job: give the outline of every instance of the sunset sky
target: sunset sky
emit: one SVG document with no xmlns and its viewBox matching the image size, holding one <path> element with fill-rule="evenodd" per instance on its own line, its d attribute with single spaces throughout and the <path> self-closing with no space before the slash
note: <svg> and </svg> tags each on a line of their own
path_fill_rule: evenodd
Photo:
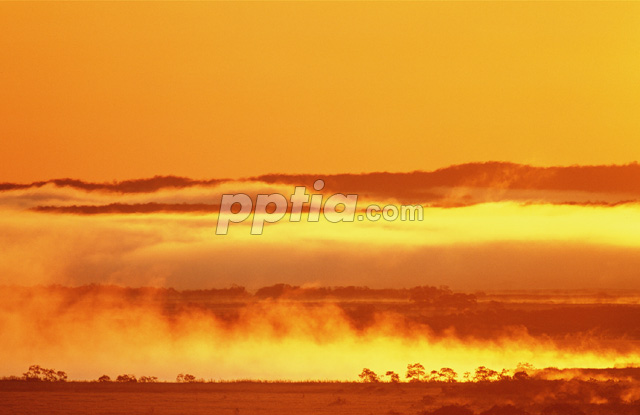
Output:
<svg viewBox="0 0 640 415">
<path fill-rule="evenodd" d="M 119 180 L 168 174 L 199 178 L 244 177 L 268 173 L 333 173 L 429 170 L 463 162 L 497 160 L 545 166 L 552 165 L 627 163 L 637 159 L 640 152 L 640 4 L 631 2 L 397 3 L 254 3 L 5 3 L 0 4 L 0 181 L 24 182 L 67 177 L 98 181 Z"/>
</svg>

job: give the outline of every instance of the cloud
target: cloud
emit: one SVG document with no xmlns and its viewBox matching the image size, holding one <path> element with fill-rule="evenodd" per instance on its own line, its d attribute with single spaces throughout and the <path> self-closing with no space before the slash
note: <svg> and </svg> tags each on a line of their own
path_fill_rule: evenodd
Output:
<svg viewBox="0 0 640 415">
<path fill-rule="evenodd" d="M 197 213 L 186 215 L 171 213 L 139 213 L 84 216 L 48 214 L 11 209 L 3 211 L 0 217 L 0 283 L 54 283 L 78 285 L 92 282 L 196 288 L 224 286 L 233 283 L 254 287 L 282 282 L 296 284 L 397 286 L 448 285 L 457 289 L 506 289 L 573 288 L 579 278 L 581 288 L 640 288 L 635 277 L 639 262 L 640 209 L 636 204 L 613 207 L 581 206 L 523 205 L 511 203 L 492 203 L 454 209 L 428 208 L 423 221 L 330 223 L 323 220 L 319 222 L 289 222 L 287 218 L 266 227 L 263 235 L 249 235 L 248 222 L 231 225 L 228 235 L 215 235 L 216 213 Z"/>
<path fill-rule="evenodd" d="M 172 176 L 156 176 L 152 178 L 128 180 L 110 183 L 93 183 L 75 179 L 54 179 L 46 181 L 35 182 L 28 184 L 4 183 L 0 183 L 0 191 L 16 190 L 20 189 L 39 188 L 49 184 L 59 187 L 66 187 L 88 191 L 98 191 L 118 193 L 149 193 L 168 188 L 180 188 L 196 186 L 212 186 L 224 182 L 224 179 L 220 180 L 213 179 L 209 180 L 195 180 L 187 178 Z"/>
<path fill-rule="evenodd" d="M 221 191 L 232 193 L 245 192 L 246 188 L 269 190 L 280 189 L 286 194 L 290 194 L 295 186 L 306 186 L 309 190 L 316 179 L 321 178 L 326 182 L 324 193 L 343 193 L 358 194 L 362 199 L 383 200 L 395 200 L 404 203 L 418 203 L 436 206 L 466 206 L 479 203 L 506 201 L 541 203 L 610 204 L 640 200 L 640 168 L 638 164 L 599 166 L 538 167 L 502 162 L 488 162 L 457 165 L 429 172 L 393 173 L 384 172 L 360 174 L 310 175 L 275 174 L 237 180 L 221 179 L 199 180 L 170 176 L 159 176 L 152 178 L 109 183 L 93 183 L 72 179 L 62 179 L 26 184 L 0 183 L 0 200 L 6 199 L 12 193 L 26 198 L 61 192 L 65 189 L 77 191 L 78 199 L 76 205 L 84 205 L 87 199 L 100 199 L 102 205 L 117 203 L 161 203 L 154 194 L 174 195 L 174 201 L 164 203 L 190 203 L 182 197 L 190 193 L 186 189 L 196 189 L 200 192 L 219 197 Z"/>
</svg>

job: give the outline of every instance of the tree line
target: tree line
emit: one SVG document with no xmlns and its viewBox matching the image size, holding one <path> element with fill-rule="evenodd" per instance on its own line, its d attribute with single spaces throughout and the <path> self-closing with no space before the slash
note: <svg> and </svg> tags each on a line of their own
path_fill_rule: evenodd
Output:
<svg viewBox="0 0 640 415">
<path fill-rule="evenodd" d="M 460 379 L 457 372 L 447 366 L 438 370 L 433 370 L 428 373 L 423 365 L 419 363 L 407 364 L 405 379 L 409 382 L 433 382 L 452 383 L 460 381 L 467 382 L 487 382 L 505 380 L 522 380 L 530 378 L 527 372 L 533 370 L 533 366 L 529 364 L 519 364 L 513 374 L 506 368 L 499 372 L 483 366 L 476 368 L 474 373 L 465 372 Z M 42 367 L 38 365 L 31 365 L 21 377 L 12 376 L 4 380 L 12 380 L 52 382 L 67 382 L 67 372 Z M 393 371 L 388 371 L 383 375 L 379 375 L 369 368 L 364 368 L 358 377 L 362 383 L 376 383 L 380 382 L 399 383 L 401 379 L 399 374 Z M 132 374 L 122 374 L 113 379 L 107 375 L 100 376 L 96 381 L 102 383 L 110 382 L 127 383 L 153 383 L 158 382 L 157 376 L 145 376 L 137 377 Z M 176 378 L 176 383 L 204 383 L 205 379 L 197 378 L 193 375 L 180 373 Z"/>
<path fill-rule="evenodd" d="M 3 378 L 1 380 L 20 381 L 55 382 L 66 382 L 68 378 L 67 372 L 46 368 L 39 365 L 31 365 L 26 372 L 19 376 L 11 376 Z M 157 383 L 159 379 L 155 376 L 142 376 L 138 377 L 132 374 L 122 374 L 113 379 L 107 375 L 100 376 L 96 381 L 102 383 L 112 382 L 125 383 Z M 201 378 L 197 378 L 193 375 L 179 373 L 176 378 L 176 383 L 199 383 L 206 382 Z"/>
<path fill-rule="evenodd" d="M 523 380 L 529 377 L 527 370 L 532 370 L 533 366 L 527 363 L 518 365 L 513 375 L 511 375 L 509 370 L 505 369 L 499 372 L 483 366 L 476 368 L 474 373 L 469 372 L 465 372 L 460 379 L 457 372 L 450 368 L 445 367 L 438 370 L 433 370 L 428 373 L 423 365 L 419 363 L 408 364 L 405 379 L 409 382 L 436 382 L 451 383 L 460 381 L 469 382 L 481 382 L 507 380 Z M 400 375 L 393 371 L 388 371 L 383 375 L 380 376 L 370 369 L 364 368 L 358 376 L 360 380 L 365 383 L 372 383 L 383 382 L 396 383 L 400 382 Z"/>
</svg>

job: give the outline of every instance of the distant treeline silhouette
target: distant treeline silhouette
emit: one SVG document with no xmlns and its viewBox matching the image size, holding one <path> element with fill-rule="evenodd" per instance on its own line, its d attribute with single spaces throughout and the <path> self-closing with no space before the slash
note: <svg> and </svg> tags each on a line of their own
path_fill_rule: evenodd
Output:
<svg viewBox="0 0 640 415">
<path fill-rule="evenodd" d="M 123 374 L 116 377 L 115 382 L 128 383 L 153 383 L 158 382 L 158 378 L 154 376 L 142 376 L 138 379 L 135 375 L 129 374 Z M 112 382 L 112 379 L 107 375 L 103 375 L 96 380 L 101 383 Z"/>
<path fill-rule="evenodd" d="M 63 371 L 57 371 L 54 369 L 49 369 L 42 367 L 38 365 L 31 365 L 21 378 L 13 377 L 14 379 L 18 379 L 26 381 L 35 381 L 58 382 L 63 382 L 67 381 L 67 374 Z"/>
<path fill-rule="evenodd" d="M 452 383 L 460 381 L 467 382 L 486 382 L 506 380 L 524 380 L 530 377 L 528 371 L 534 371 L 533 365 L 526 363 L 519 364 L 511 376 L 511 371 L 504 369 L 500 371 L 493 370 L 483 366 L 476 368 L 475 373 L 465 372 L 460 379 L 457 372 L 450 368 L 445 367 L 438 370 L 432 370 L 428 373 L 423 365 L 419 363 L 408 364 L 405 377 L 408 382 L 433 382 Z M 384 375 L 380 376 L 368 368 L 364 368 L 358 376 L 360 380 L 365 383 L 376 383 L 385 381 L 393 383 L 400 382 L 400 375 L 392 371 L 387 371 Z"/>
<path fill-rule="evenodd" d="M 118 375 L 114 382 L 129 383 L 154 383 L 158 382 L 158 378 L 154 376 L 143 376 L 137 379 L 136 376 L 131 374 Z M 196 378 L 193 374 L 177 374 L 176 381 L 178 383 L 205 383 L 204 379 L 200 378 Z M 107 375 L 102 375 L 97 381 L 101 383 L 112 382 L 113 380 Z"/>
<path fill-rule="evenodd" d="M 11 287 L 12 290 L 30 292 L 36 290 L 43 290 L 50 294 L 68 294 L 75 298 L 94 294 L 111 295 L 115 297 L 133 300 L 148 298 L 152 296 L 157 299 L 162 299 L 179 301 L 224 300 L 280 299 L 305 301 L 322 300 L 379 300 L 386 299 L 391 300 L 410 301 L 422 304 L 438 305 L 452 307 L 466 307 L 475 305 L 477 301 L 476 294 L 454 293 L 448 286 L 421 286 L 395 289 L 391 288 L 377 289 L 364 286 L 305 287 L 281 283 L 263 287 L 252 293 L 244 287 L 235 285 L 228 288 L 217 289 L 177 290 L 173 288 L 138 287 L 123 287 L 119 286 L 94 284 L 72 287 L 57 285 L 34 287 Z"/>
<path fill-rule="evenodd" d="M 11 376 L 2 378 L 2 380 L 19 381 L 54 382 L 66 382 L 68 379 L 66 372 L 53 369 L 48 369 L 38 365 L 31 365 L 25 373 L 21 376 Z M 122 374 L 113 379 L 107 375 L 101 376 L 95 381 L 101 383 L 113 382 L 126 383 L 157 383 L 159 379 L 155 376 L 145 376 L 137 377 L 132 374 Z M 176 383 L 199 383 L 206 382 L 201 378 L 196 378 L 193 374 L 177 374 Z"/>
<path fill-rule="evenodd" d="M 436 383 L 449 384 L 466 383 L 473 384 L 496 383 L 510 381 L 586 380 L 592 382 L 604 381 L 608 382 L 629 381 L 640 382 L 640 367 L 613 368 L 599 369 L 578 368 L 572 369 L 560 369 L 552 367 L 541 369 L 537 369 L 529 363 L 520 363 L 513 369 L 494 370 L 484 366 L 477 367 L 474 372 L 464 372 L 461 376 L 451 368 L 445 367 L 438 370 L 427 371 L 423 365 L 419 363 L 408 364 L 404 377 L 393 371 L 386 371 L 383 375 L 379 375 L 369 368 L 364 368 L 358 376 L 359 382 L 372 384 L 379 383 Z M 39 365 L 31 365 L 22 376 L 7 376 L 0 380 L 53 382 L 66 382 L 68 378 L 66 372 L 45 368 Z M 101 383 L 113 382 L 126 383 L 155 383 L 159 381 L 157 376 L 144 376 L 138 377 L 132 374 L 122 374 L 113 379 L 106 374 L 93 381 Z M 215 383 L 227 381 L 206 380 L 187 373 L 181 373 L 176 376 L 175 383 Z M 275 382 L 298 383 L 286 380 L 276 381 L 267 381 L 259 379 L 246 379 L 232 382 Z M 311 380 L 307 382 L 324 382 L 335 383 L 335 381 L 315 381 Z"/>
</svg>

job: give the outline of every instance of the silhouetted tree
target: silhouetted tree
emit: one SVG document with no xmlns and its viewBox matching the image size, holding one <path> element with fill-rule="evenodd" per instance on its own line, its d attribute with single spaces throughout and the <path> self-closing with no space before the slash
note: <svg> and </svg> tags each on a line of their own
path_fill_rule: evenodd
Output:
<svg viewBox="0 0 640 415">
<path fill-rule="evenodd" d="M 111 378 L 107 375 L 102 375 L 102 376 L 98 378 L 98 382 L 111 382 Z"/>
<path fill-rule="evenodd" d="M 358 375 L 362 382 L 367 383 L 376 383 L 380 381 L 379 377 L 376 373 L 371 370 L 367 368 L 364 368 L 360 374 Z"/>
<path fill-rule="evenodd" d="M 385 376 L 389 377 L 389 382 L 394 383 L 398 383 L 400 382 L 400 378 L 398 374 L 392 371 L 387 371 L 385 375 Z"/>
<path fill-rule="evenodd" d="M 28 381 L 38 381 L 42 380 L 41 377 L 41 367 L 38 365 L 31 365 L 28 369 L 28 371 L 23 374 L 23 378 Z"/>
<path fill-rule="evenodd" d="M 429 381 L 442 382 L 455 382 L 457 377 L 457 373 L 453 369 L 449 368 L 443 368 L 438 371 L 432 371 L 429 377 Z"/>
<path fill-rule="evenodd" d="M 518 381 L 530 379 L 529 378 L 529 375 L 524 371 L 518 371 L 514 373 L 513 378 L 515 380 L 520 380 Z"/>
<path fill-rule="evenodd" d="M 176 382 L 181 383 L 192 383 L 197 382 L 197 380 L 195 376 L 190 374 L 179 374 L 176 378 Z"/>
<path fill-rule="evenodd" d="M 496 371 L 483 366 L 481 366 L 476 369 L 473 380 L 477 382 L 484 381 L 491 381 L 498 380 L 500 374 Z"/>
<path fill-rule="evenodd" d="M 28 370 L 28 371 L 23 374 L 23 379 L 27 381 L 36 381 L 59 382 L 65 382 L 67 379 L 67 374 L 62 371 L 55 371 L 54 369 L 50 369 L 44 368 L 38 365 L 31 365 Z"/>
<path fill-rule="evenodd" d="M 158 378 L 154 376 L 142 376 L 138 381 L 142 383 L 153 383 L 157 382 Z"/>
<path fill-rule="evenodd" d="M 137 378 L 133 375 L 125 374 L 121 375 L 119 375 L 116 379 L 117 382 L 130 382 L 132 383 L 137 382 Z"/>
<path fill-rule="evenodd" d="M 409 379 L 409 382 L 419 382 L 425 380 L 426 372 L 424 366 L 419 363 L 415 363 L 413 364 L 408 364 L 407 369 L 406 378 Z"/>
<path fill-rule="evenodd" d="M 510 375 L 510 374 L 509 370 L 505 369 L 504 369 L 499 373 L 498 378 L 498 380 L 509 380 L 513 378 Z"/>
<path fill-rule="evenodd" d="M 523 371 L 529 373 L 529 372 L 533 372 L 535 369 L 533 365 L 529 363 L 524 363 L 520 362 L 516 367 L 516 371 Z"/>
<path fill-rule="evenodd" d="M 530 378 L 530 373 L 534 373 L 535 369 L 533 365 L 529 363 L 518 363 L 515 370 L 513 377 L 514 380 L 525 380 Z"/>
</svg>

